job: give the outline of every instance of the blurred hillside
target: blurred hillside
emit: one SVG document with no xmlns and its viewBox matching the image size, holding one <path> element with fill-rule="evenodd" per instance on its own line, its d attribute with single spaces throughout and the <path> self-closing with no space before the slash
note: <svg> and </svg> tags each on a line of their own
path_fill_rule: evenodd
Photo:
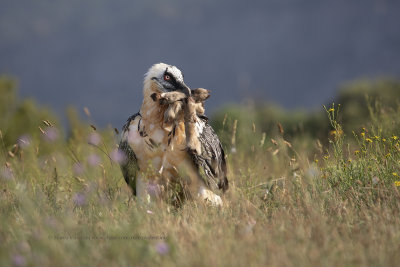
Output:
<svg viewBox="0 0 400 267">
<path fill-rule="evenodd" d="M 17 93 L 17 82 L 10 77 L 0 76 L 0 131 L 3 148 L 8 149 L 12 148 L 17 149 L 16 145 L 22 148 L 29 145 L 33 141 L 39 141 L 43 148 L 44 153 L 57 148 L 57 142 L 52 142 L 57 140 L 59 141 L 63 140 L 63 134 L 56 114 L 50 109 L 37 105 L 33 99 L 20 99 Z M 48 141 L 51 141 L 51 144 Z"/>
<path fill-rule="evenodd" d="M 263 132 L 269 136 L 273 136 L 281 134 L 290 139 L 301 136 L 313 139 L 317 138 L 322 142 L 326 142 L 328 137 L 332 137 L 331 129 L 326 112 L 320 107 L 312 111 L 306 110 L 287 110 L 273 104 L 254 103 L 247 105 L 231 105 L 217 111 L 212 118 L 213 126 L 219 131 L 229 130 L 228 136 L 230 136 L 229 128 L 231 130 L 236 119 L 240 125 L 238 135 L 243 146 L 246 146 L 246 141 L 253 139 L 248 137 L 254 130 L 253 125 L 257 125 L 260 128 L 255 130 L 259 134 Z M 372 123 L 379 124 L 378 118 L 381 118 L 387 114 L 396 114 L 400 105 L 400 85 L 399 81 L 393 80 L 378 80 L 374 81 L 364 80 L 349 83 L 341 87 L 337 96 L 333 98 L 333 102 L 337 105 L 339 104 L 339 115 L 338 120 L 343 126 L 344 134 L 352 136 L 352 132 L 365 128 L 370 127 Z M 393 130 L 393 127 L 388 125 L 381 125 L 385 128 Z M 329 109 L 332 103 L 326 103 L 325 106 Z M 384 121 L 393 121 L 389 116 Z M 224 142 L 229 146 L 229 138 Z M 280 130 L 278 124 L 282 127 Z M 283 133 L 279 132 L 283 129 Z M 244 139 L 240 139 L 242 135 Z"/>
<path fill-rule="evenodd" d="M 328 140 L 333 138 L 327 115 L 322 107 L 312 110 L 288 110 L 273 104 L 257 103 L 249 103 L 245 105 L 228 105 L 216 111 L 211 117 L 211 122 L 226 148 L 232 148 L 231 138 L 234 122 L 237 121 L 236 145 L 245 150 L 250 149 L 254 139 L 261 140 L 264 132 L 268 141 L 270 137 L 281 135 L 289 141 L 293 139 L 304 141 L 304 145 L 309 145 L 308 141 L 318 139 L 322 144 L 326 144 Z M 373 81 L 362 80 L 344 85 L 339 91 L 334 101 L 336 105 L 335 112 L 339 111 L 338 121 L 342 124 L 344 135 L 353 135 L 353 131 L 358 131 L 362 128 L 367 128 L 385 122 L 392 125 L 381 125 L 385 130 L 398 132 L 397 125 L 390 123 L 396 119 L 390 117 L 397 113 L 400 103 L 400 82 L 395 80 L 379 80 Z M 12 77 L 1 76 L 0 81 L 0 129 L 4 137 L 5 147 L 10 147 L 16 143 L 20 144 L 22 138 L 41 140 L 45 147 L 47 137 L 55 139 L 52 143 L 63 142 L 64 133 L 60 125 L 58 116 L 50 109 L 41 107 L 31 99 L 21 99 L 18 95 L 18 84 Z M 70 107 L 67 112 L 68 122 L 66 136 L 84 141 L 89 129 L 88 124 L 93 122 L 88 109 L 89 121 L 82 119 L 75 108 Z M 46 134 L 46 129 L 61 129 L 56 133 Z M 326 103 L 327 110 L 333 103 Z M 46 127 L 50 124 L 57 127 Z"/>
<path fill-rule="evenodd" d="M 127 117 L 137 111 L 140 105 L 143 73 L 153 64 L 160 61 L 176 65 L 184 71 L 187 84 L 193 87 L 204 87 L 212 90 L 213 94 L 208 103 L 209 114 L 227 103 L 241 103 L 242 99 L 257 99 L 276 103 L 287 108 L 317 107 L 322 103 L 330 102 L 339 84 L 362 77 L 371 78 L 387 75 L 399 78 L 400 38 L 398 33 L 400 2 L 393 0 L 336 1 L 294 0 L 249 1 L 231 0 L 214 1 L 152 0 L 148 1 L 62 0 L 57 2 L 45 0 L 31 1 L 27 0 L 13 1 L 2 0 L 0 11 L 0 72 L 15 75 L 19 78 L 21 96 L 34 98 L 62 114 L 70 103 L 81 109 L 87 105 L 92 111 L 95 121 L 103 126 L 107 124 L 122 125 Z"/>
</svg>

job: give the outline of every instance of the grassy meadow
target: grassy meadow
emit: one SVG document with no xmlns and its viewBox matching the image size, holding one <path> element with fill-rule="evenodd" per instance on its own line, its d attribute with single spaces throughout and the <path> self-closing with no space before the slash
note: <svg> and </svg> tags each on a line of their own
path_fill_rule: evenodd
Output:
<svg viewBox="0 0 400 267">
<path fill-rule="evenodd" d="M 11 78 L 1 77 L 0 82 L 0 220 L 0 266 L 67 266 L 76 265 L 105 266 L 175 266 L 266 266 L 356 266 L 360 265 L 395 266 L 400 262 L 400 111 L 400 83 L 391 80 L 357 82 L 346 85 L 340 90 L 334 104 L 311 111 L 287 111 L 271 105 L 259 104 L 226 107 L 211 116 L 212 123 L 223 143 L 227 156 L 230 188 L 223 197 L 224 206 L 220 208 L 210 207 L 195 201 L 187 201 L 177 208 L 158 201 L 147 206 L 139 205 L 126 185 L 118 165 L 121 158 L 117 149 L 119 135 L 113 127 L 99 128 L 91 122 L 90 110 L 85 109 L 86 119 L 81 119 L 73 108 L 67 110 L 68 130 L 63 129 L 56 116 L 33 101 L 19 99 L 16 92 L 17 84 Z"/>
</svg>

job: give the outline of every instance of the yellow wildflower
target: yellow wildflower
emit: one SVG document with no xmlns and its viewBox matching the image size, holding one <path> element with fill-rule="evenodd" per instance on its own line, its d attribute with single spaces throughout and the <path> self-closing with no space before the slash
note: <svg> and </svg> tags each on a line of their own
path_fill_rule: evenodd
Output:
<svg viewBox="0 0 400 267">
<path fill-rule="evenodd" d="M 393 140 L 398 140 L 398 136 L 394 135 L 392 137 Z"/>
<path fill-rule="evenodd" d="M 397 172 L 393 172 L 392 175 L 397 177 L 398 176 Z"/>
<path fill-rule="evenodd" d="M 391 156 L 391 153 L 388 153 L 384 156 L 387 158 Z"/>
<path fill-rule="evenodd" d="M 363 131 L 361 134 L 362 137 L 365 137 L 365 133 Z"/>
<path fill-rule="evenodd" d="M 381 140 L 384 142 L 386 142 L 386 139 L 384 138 Z"/>
<path fill-rule="evenodd" d="M 398 187 L 400 186 L 400 181 L 395 181 L 394 184 L 397 188 Z"/>
<path fill-rule="evenodd" d="M 353 154 L 357 155 L 361 152 L 358 150 L 357 150 L 353 152 L 355 153 Z"/>
<path fill-rule="evenodd" d="M 372 139 L 368 138 L 364 139 L 369 143 L 372 143 L 374 141 Z"/>
<path fill-rule="evenodd" d="M 315 163 L 318 163 L 318 159 L 315 159 Z"/>
<path fill-rule="evenodd" d="M 334 136 L 335 137 L 339 137 L 343 135 L 343 130 L 339 129 L 337 130 L 332 130 L 330 131 L 330 135 Z"/>
<path fill-rule="evenodd" d="M 380 140 L 380 137 L 375 135 L 373 138 L 377 140 Z"/>
<path fill-rule="evenodd" d="M 331 112 L 334 112 L 334 108 L 331 108 L 327 111 Z"/>
</svg>

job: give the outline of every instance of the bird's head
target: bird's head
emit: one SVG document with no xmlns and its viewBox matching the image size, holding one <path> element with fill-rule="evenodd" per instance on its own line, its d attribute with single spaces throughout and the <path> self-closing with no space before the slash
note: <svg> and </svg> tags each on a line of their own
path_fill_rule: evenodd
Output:
<svg viewBox="0 0 400 267">
<path fill-rule="evenodd" d="M 154 65 L 153 65 L 145 75 L 144 82 L 144 95 L 150 95 L 154 93 L 161 93 L 166 92 L 179 91 L 184 93 L 189 97 L 191 93 L 190 89 L 184 82 L 182 73 L 177 67 L 163 63 L 159 63 Z"/>
</svg>

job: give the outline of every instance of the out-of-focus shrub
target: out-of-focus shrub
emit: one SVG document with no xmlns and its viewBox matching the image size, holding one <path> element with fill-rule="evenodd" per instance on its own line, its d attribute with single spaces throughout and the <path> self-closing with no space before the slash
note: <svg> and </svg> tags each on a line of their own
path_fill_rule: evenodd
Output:
<svg viewBox="0 0 400 267">
<path fill-rule="evenodd" d="M 395 118 L 382 119 L 382 116 L 392 116 L 398 108 L 400 103 L 400 82 L 393 80 L 381 80 L 375 81 L 361 80 L 343 86 L 339 91 L 336 103 L 342 104 L 340 120 L 343 126 L 345 133 L 350 134 L 353 130 L 368 126 L 367 124 L 373 123 L 375 124 L 396 120 Z M 387 130 L 392 131 L 395 125 L 385 125 Z"/>
<path fill-rule="evenodd" d="M 2 76 L 0 79 L 0 110 L 1 114 L 0 119 L 0 129 L 2 132 L 2 140 L 6 149 L 22 141 L 31 143 L 44 142 L 40 153 L 52 150 L 56 144 L 60 142 L 62 138 L 62 132 L 57 118 L 51 110 L 39 106 L 31 99 L 19 100 L 17 94 L 17 82 L 10 77 Z"/>
<path fill-rule="evenodd" d="M 318 110 L 307 111 L 303 110 L 286 110 L 274 105 L 260 104 L 255 106 L 247 105 L 233 105 L 227 106 L 221 109 L 212 116 L 213 126 L 220 135 L 224 145 L 231 147 L 231 137 L 233 133 L 233 124 L 236 119 L 239 126 L 241 127 L 237 127 L 236 136 L 236 146 L 250 147 L 262 137 L 262 133 L 266 133 L 267 139 L 282 134 L 281 130 L 284 130 L 283 134 L 285 139 L 290 140 L 302 138 L 305 139 L 317 139 L 326 144 L 333 130 L 329 125 L 324 109 L 322 107 Z M 333 102 L 340 105 L 339 121 L 343 127 L 344 133 L 348 135 L 352 135 L 352 131 L 357 130 L 367 126 L 372 121 L 376 126 L 379 122 L 384 123 L 391 123 L 391 125 L 382 125 L 385 127 L 380 127 L 392 132 L 397 127 L 395 122 L 397 118 L 385 118 L 388 116 L 392 116 L 399 107 L 400 95 L 400 82 L 392 80 L 379 80 L 377 81 L 358 81 L 344 85 L 339 91 L 337 96 Z M 254 131 L 253 124 L 258 126 Z M 278 124 L 283 127 L 278 128 Z"/>
</svg>

